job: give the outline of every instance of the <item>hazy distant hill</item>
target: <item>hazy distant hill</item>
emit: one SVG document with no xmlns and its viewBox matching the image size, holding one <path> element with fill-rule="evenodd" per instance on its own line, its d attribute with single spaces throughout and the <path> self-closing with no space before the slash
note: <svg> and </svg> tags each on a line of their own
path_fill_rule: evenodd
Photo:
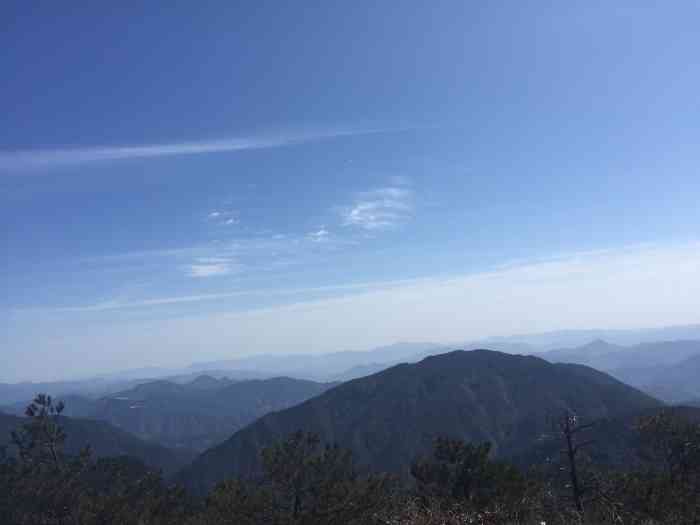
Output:
<svg viewBox="0 0 700 525">
<path fill-rule="evenodd" d="M 642 385 L 645 390 L 660 398 L 673 403 L 681 403 L 688 400 L 696 399 L 700 399 L 700 352 L 674 365 L 662 368 L 656 367 L 655 371 L 649 379 Z"/>
<path fill-rule="evenodd" d="M 268 354 L 256 355 L 230 360 L 191 364 L 191 368 L 195 370 L 212 368 L 264 372 L 268 375 L 285 376 L 314 380 L 327 381 L 342 376 L 351 369 L 370 365 L 387 367 L 399 362 L 414 361 L 430 353 L 437 353 L 448 350 L 446 346 L 434 343 L 411 343 L 407 342 L 380 347 L 367 351 L 346 351 L 321 354 Z"/>
<path fill-rule="evenodd" d="M 200 376 L 190 383 L 183 385 L 166 381 L 157 381 L 143 384 L 129 390 L 113 394 L 96 401 L 89 414 L 83 415 L 107 421 L 142 438 L 171 447 L 182 447 L 197 450 L 203 450 L 223 440 L 242 427 L 269 412 L 292 406 L 323 392 L 331 385 L 287 378 L 279 378 L 233 382 L 226 379 L 217 379 L 210 376 Z"/>
<path fill-rule="evenodd" d="M 198 372 L 211 369 L 234 370 L 238 373 L 254 372 L 267 377 L 284 375 L 292 377 L 322 381 L 348 380 L 367 375 L 400 363 L 417 361 L 427 356 L 446 352 L 455 347 L 470 348 L 486 347 L 506 353 L 533 354 L 562 348 L 579 347 L 593 340 L 600 342 L 609 341 L 609 348 L 599 351 L 614 352 L 625 345 L 638 345 L 660 341 L 700 340 L 700 325 L 685 325 L 649 329 L 619 330 L 594 329 L 588 330 L 570 330 L 489 338 L 480 340 L 462 341 L 458 344 L 402 342 L 365 351 L 346 351 L 321 354 L 265 354 L 227 360 L 191 364 L 190 368 Z"/>
<path fill-rule="evenodd" d="M 535 351 L 544 351 L 564 348 L 579 347 L 595 340 L 603 340 L 615 345 L 630 346 L 651 342 L 662 341 L 700 340 L 700 323 L 691 325 L 682 325 L 643 329 L 599 329 L 577 330 L 563 330 L 532 334 L 524 334 L 490 338 L 483 341 L 484 345 L 490 348 L 495 348 L 494 344 L 508 342 L 528 345 Z"/>
<path fill-rule="evenodd" d="M 374 374 L 395 365 L 397 363 L 371 363 L 373 364 L 355 366 L 333 377 L 334 381 L 343 382 Z"/>
<path fill-rule="evenodd" d="M 78 396 L 58 396 L 67 404 L 64 413 L 68 416 L 106 421 L 142 439 L 158 443 L 167 447 L 201 451 L 222 441 L 239 429 L 266 413 L 292 406 L 323 392 L 332 385 L 288 378 L 276 378 L 264 380 L 234 381 L 227 378 L 218 379 L 207 375 L 201 375 L 185 385 L 163 380 L 152 381 L 95 400 Z M 22 416 L 27 401 L 3 408 L 7 412 Z"/>
<path fill-rule="evenodd" d="M 659 341 L 700 341 L 700 324 L 633 330 L 569 330 L 488 338 L 480 340 L 457 341 L 450 344 L 425 342 L 402 342 L 365 351 L 345 351 L 320 354 L 267 354 L 196 363 L 184 368 L 143 367 L 119 371 L 82 380 L 45 382 L 0 383 L 0 406 L 27 401 L 38 392 L 49 392 L 58 396 L 74 395 L 96 398 L 129 388 L 142 383 L 159 379 L 184 384 L 203 374 L 218 378 L 227 377 L 233 380 L 263 379 L 284 376 L 320 381 L 331 381 L 360 377 L 366 372 L 373 372 L 403 362 L 415 362 L 426 356 L 445 352 L 454 347 L 469 348 L 485 347 L 508 353 L 533 354 L 564 348 L 578 348 L 594 340 L 606 341 L 613 346 L 626 346 Z"/>
<path fill-rule="evenodd" d="M 612 370 L 631 367 L 657 366 L 661 365 L 666 366 L 676 364 L 687 358 L 700 353 L 700 340 L 684 340 L 651 342 L 628 346 L 615 345 L 603 340 L 595 340 L 587 344 L 579 347 L 556 350 L 543 353 L 539 355 L 551 362 L 572 362 L 589 365 L 599 369 Z"/>
<path fill-rule="evenodd" d="M 204 371 L 180 370 L 150 367 L 130 370 L 81 380 L 38 382 L 0 383 L 0 406 L 9 406 L 17 403 L 25 404 L 33 398 L 38 393 L 49 393 L 62 398 L 73 396 L 80 398 L 97 399 L 101 397 L 132 388 L 144 383 L 162 380 L 180 384 L 187 384 L 202 375 L 208 375 L 218 379 L 226 378 L 231 381 L 257 379 L 273 377 L 269 374 L 254 371 L 220 370 L 213 369 Z"/>
<path fill-rule="evenodd" d="M 140 381 L 115 379 L 93 378 L 94 379 L 70 381 L 5 383 L 0 383 L 0 405 L 11 405 L 17 403 L 24 403 L 34 398 L 37 393 L 49 392 L 56 396 L 79 395 L 85 397 L 98 397 L 119 390 L 129 388 Z"/>
<path fill-rule="evenodd" d="M 658 401 L 600 372 L 578 365 L 556 365 L 536 357 L 505 354 L 486 350 L 457 351 L 427 358 L 416 364 L 399 365 L 371 376 L 344 383 L 315 398 L 295 407 L 268 415 L 238 432 L 222 444 L 204 453 L 178 475 L 178 479 L 196 491 L 203 492 L 226 477 L 255 475 L 260 469 L 259 450 L 277 439 L 299 429 L 316 432 L 327 442 L 336 442 L 351 449 L 358 464 L 381 470 L 404 472 L 416 454 L 429 450 L 433 439 L 439 435 L 447 435 L 473 441 L 491 441 L 498 454 L 503 456 L 517 454 L 531 447 L 541 435 L 551 431 L 552 419 L 566 410 L 573 410 L 584 420 L 617 416 L 659 406 Z"/>
<path fill-rule="evenodd" d="M 169 474 L 180 468 L 191 460 L 193 455 L 187 452 L 171 450 L 162 446 L 142 440 L 105 422 L 67 417 L 60 417 L 60 423 L 66 434 L 65 451 L 70 454 L 76 454 L 89 444 L 95 457 L 129 456 L 137 458 L 147 465 L 155 468 L 162 469 L 165 474 Z M 0 445 L 6 445 L 10 443 L 10 432 L 20 427 L 24 421 L 24 417 L 0 413 Z"/>
<path fill-rule="evenodd" d="M 677 403 L 700 395 L 700 353 L 700 340 L 663 341 L 639 344 L 631 346 L 614 345 L 602 340 L 597 340 L 580 347 L 551 351 L 539 355 L 551 362 L 568 362 L 585 364 L 604 371 L 629 384 L 642 389 L 647 392 L 668 402 Z"/>
<path fill-rule="evenodd" d="M 234 383 L 234 381 L 228 378 L 217 378 L 206 374 L 195 377 L 192 381 L 188 383 L 188 387 L 192 389 L 209 390 L 214 390 L 219 389 Z"/>
</svg>

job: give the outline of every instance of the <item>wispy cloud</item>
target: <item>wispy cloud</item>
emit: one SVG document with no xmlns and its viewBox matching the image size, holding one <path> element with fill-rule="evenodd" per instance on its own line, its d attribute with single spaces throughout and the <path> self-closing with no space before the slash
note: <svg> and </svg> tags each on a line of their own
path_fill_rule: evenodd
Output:
<svg viewBox="0 0 700 525">
<path fill-rule="evenodd" d="M 368 348 L 401 340 L 466 341 L 502 334 L 542 332 L 561 329 L 606 328 L 635 328 L 676 324 L 697 324 L 700 307 L 700 246 L 697 242 L 683 245 L 630 247 L 625 249 L 583 253 L 467 275 L 330 287 L 332 294 L 308 295 L 314 289 L 233 290 L 219 294 L 157 298 L 132 303 L 109 301 L 68 311 L 17 312 L 15 327 L 24 326 L 33 339 L 31 346 L 52 355 L 59 346 L 63 354 L 77 357 L 99 344 L 123 361 L 125 351 L 132 351 L 134 359 L 155 348 L 163 348 L 163 356 L 178 355 L 180 359 L 190 360 L 193 346 L 203 355 L 231 355 L 232 348 L 250 352 L 317 352 L 351 348 Z M 248 302 L 224 302 L 208 313 L 170 318 L 167 307 L 165 318 L 144 322 L 125 321 L 109 326 L 86 323 L 83 313 L 221 299 L 258 293 L 261 297 L 288 295 L 268 306 L 250 307 Z M 52 313 L 71 315 L 55 315 L 56 331 L 36 330 L 36 318 L 52 318 Z"/>
<path fill-rule="evenodd" d="M 0 151 L 0 170 L 10 171 L 37 168 L 47 168 L 64 165 L 70 165 L 112 160 L 165 157 L 179 155 L 194 155 L 282 147 L 350 136 L 400 132 L 409 128 L 365 127 L 361 128 L 305 130 L 256 136 L 161 144 L 106 146 L 8 151 Z"/>
<path fill-rule="evenodd" d="M 368 230 L 388 229 L 404 222 L 413 215 L 413 191 L 404 187 L 385 187 L 361 193 L 352 206 L 342 209 L 341 214 L 343 225 L 348 226 L 356 226 Z"/>
<path fill-rule="evenodd" d="M 212 257 L 210 258 L 199 258 L 196 263 L 188 265 L 186 269 L 189 276 L 197 278 L 211 277 L 227 275 L 239 270 L 239 266 L 234 260 L 223 258 Z"/>
<path fill-rule="evenodd" d="M 684 245 L 647 247 L 582 254 L 470 275 L 420 280 L 387 287 L 385 283 L 337 291 L 336 295 L 280 297 L 270 302 L 226 301 L 222 294 L 155 298 L 131 303 L 115 301 L 64 311 L 31 309 L 13 311 L 3 348 L 17 349 L 14 355 L 26 355 L 20 350 L 29 347 L 46 362 L 60 364 L 57 359 L 83 363 L 85 354 L 98 347 L 101 366 L 118 368 L 125 360 L 140 364 L 189 363 L 196 347 L 198 360 L 227 359 L 253 353 L 302 353 L 368 349 L 402 340 L 445 342 L 472 341 L 498 335 L 543 332 L 562 329 L 631 328 L 698 323 L 700 304 L 700 243 Z M 230 291 L 225 295 L 258 293 L 262 298 L 283 293 L 278 286 L 274 290 Z M 190 314 L 173 315 L 173 304 L 190 302 Z M 141 316 L 115 310 L 148 306 L 153 308 Z M 224 299 L 206 311 L 197 301 Z M 9 370 L 21 368 L 8 357 Z M 91 322 L 93 317 L 111 322 Z M 290 294 L 300 291 L 284 290 Z"/>
<path fill-rule="evenodd" d="M 373 290 L 388 289 L 419 282 L 421 279 L 411 279 L 376 282 L 366 282 L 319 286 L 296 288 L 257 289 L 239 289 L 214 293 L 207 293 L 175 296 L 157 297 L 130 300 L 123 298 L 116 298 L 85 305 L 50 308 L 15 310 L 19 312 L 30 312 L 34 311 L 53 312 L 97 312 L 113 310 L 121 310 L 211 301 L 241 297 L 274 297 L 332 293 L 337 292 L 351 292 Z"/>
<path fill-rule="evenodd" d="M 227 226 L 239 224 L 240 223 L 239 212 L 236 210 L 214 210 L 207 215 L 207 219 L 212 222 L 216 223 L 220 225 L 227 225 Z"/>
<path fill-rule="evenodd" d="M 329 231 L 323 225 L 319 230 L 312 232 L 307 235 L 308 238 L 315 242 L 321 242 L 327 240 L 329 235 Z"/>
<path fill-rule="evenodd" d="M 193 277 L 199 277 L 197 278 L 226 275 L 231 273 L 229 266 L 223 263 L 218 263 L 216 264 L 194 264 L 189 267 L 189 274 Z"/>
<path fill-rule="evenodd" d="M 191 271 L 191 266 L 206 266 L 227 263 L 232 271 L 248 275 L 268 271 L 279 266 L 279 261 L 285 261 L 285 266 L 294 265 L 314 265 L 326 255 L 356 246 L 358 241 L 351 235 L 342 236 L 332 235 L 326 226 L 305 234 L 287 234 L 268 232 L 255 235 L 241 234 L 233 237 L 172 249 L 115 253 L 69 260 L 66 264 L 77 263 L 94 271 L 103 271 L 128 267 L 135 268 L 162 268 L 165 273 L 176 269 L 180 275 L 194 276 L 207 271 L 207 269 Z"/>
</svg>

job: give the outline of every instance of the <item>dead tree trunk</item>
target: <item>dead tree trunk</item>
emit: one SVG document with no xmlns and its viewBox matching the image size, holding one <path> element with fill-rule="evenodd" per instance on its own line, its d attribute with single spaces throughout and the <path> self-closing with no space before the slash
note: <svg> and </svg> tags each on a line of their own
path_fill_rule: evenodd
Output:
<svg viewBox="0 0 700 525">
<path fill-rule="evenodd" d="M 584 447 L 592 443 L 592 441 L 588 441 L 576 444 L 575 439 L 575 435 L 582 430 L 592 427 L 593 423 L 582 425 L 578 425 L 577 416 L 570 411 L 561 418 L 559 426 L 566 445 L 566 449 L 562 452 L 566 453 L 567 459 L 569 466 L 569 473 L 572 496 L 575 508 L 579 512 L 583 512 L 584 508 L 584 502 L 583 498 L 586 490 L 580 480 L 577 463 L 577 453 Z"/>
</svg>

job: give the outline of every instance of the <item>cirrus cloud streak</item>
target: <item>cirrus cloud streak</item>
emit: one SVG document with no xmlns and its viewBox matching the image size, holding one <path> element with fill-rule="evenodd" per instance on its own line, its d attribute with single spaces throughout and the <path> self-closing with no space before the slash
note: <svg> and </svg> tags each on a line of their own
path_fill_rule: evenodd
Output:
<svg viewBox="0 0 700 525">
<path fill-rule="evenodd" d="M 20 170 L 46 168 L 113 160 L 154 158 L 181 155 L 193 155 L 284 147 L 350 136 L 379 134 L 405 131 L 406 128 L 368 128 L 361 128 L 310 130 L 256 136 L 160 144 L 82 147 L 9 151 L 0 151 L 0 170 L 14 171 Z"/>
</svg>

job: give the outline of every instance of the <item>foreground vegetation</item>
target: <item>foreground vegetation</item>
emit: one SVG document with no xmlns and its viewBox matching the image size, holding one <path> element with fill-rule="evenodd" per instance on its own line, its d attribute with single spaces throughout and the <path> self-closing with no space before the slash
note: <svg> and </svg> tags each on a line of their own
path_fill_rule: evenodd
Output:
<svg viewBox="0 0 700 525">
<path fill-rule="evenodd" d="M 506 463 L 492 460 L 489 444 L 472 444 L 446 438 L 437 439 L 432 457 L 416 459 L 406 480 L 386 474 L 357 472 L 350 452 L 319 441 L 314 435 L 298 432 L 261 452 L 265 471 L 254 481 L 229 480 L 218 485 L 203 502 L 195 499 L 137 461 L 125 457 L 94 460 L 88 448 L 75 457 L 64 454 L 65 436 L 58 419 L 63 406 L 42 394 L 27 408 L 27 423 L 12 436 L 12 447 L 0 453 L 0 524 L 150 525 L 165 524 L 209 525 L 399 524 L 432 525 L 483 524 L 696 524 L 700 523 L 700 424 L 687 420 L 682 414 L 668 409 L 639 420 L 640 462 L 635 468 L 626 470 L 597 467 L 588 460 L 584 427 L 568 414 L 559 421 L 563 456 L 523 471 Z"/>
</svg>

